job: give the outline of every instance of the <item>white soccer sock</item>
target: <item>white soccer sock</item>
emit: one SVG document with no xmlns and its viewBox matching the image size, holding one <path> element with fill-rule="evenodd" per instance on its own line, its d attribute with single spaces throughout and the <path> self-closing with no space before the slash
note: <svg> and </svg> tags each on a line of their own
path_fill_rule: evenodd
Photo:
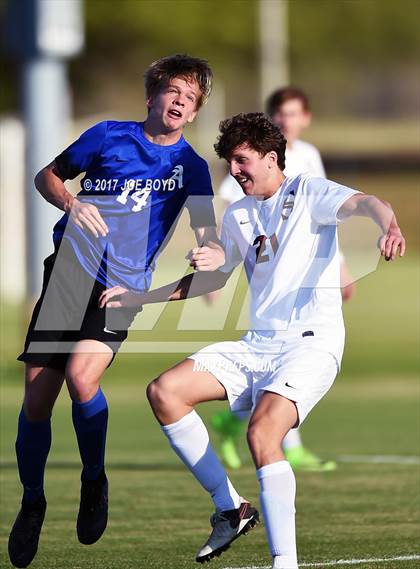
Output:
<svg viewBox="0 0 420 569">
<path fill-rule="evenodd" d="M 241 499 L 231 483 L 221 463 L 217 457 L 210 443 L 207 429 L 198 414 L 193 410 L 177 422 L 161 427 L 174 450 L 202 486 L 209 492 L 218 511 L 222 511 L 239 508 Z"/>
<path fill-rule="evenodd" d="M 283 440 L 282 444 L 283 450 L 287 451 L 288 450 L 301 446 L 302 446 L 302 442 L 300 434 L 299 429 L 291 429 L 286 435 Z"/>
<path fill-rule="evenodd" d="M 280 461 L 262 467 L 257 470 L 257 476 L 261 486 L 260 500 L 270 551 L 274 559 L 274 569 L 298 569 L 297 560 L 295 529 L 295 503 L 296 483 L 292 468 L 287 461 Z"/>
</svg>

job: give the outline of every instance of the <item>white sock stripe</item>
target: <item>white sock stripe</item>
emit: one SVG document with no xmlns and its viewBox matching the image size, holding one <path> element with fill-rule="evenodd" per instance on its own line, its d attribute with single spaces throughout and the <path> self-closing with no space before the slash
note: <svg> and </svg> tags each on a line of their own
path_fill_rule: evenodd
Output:
<svg viewBox="0 0 420 569">
<path fill-rule="evenodd" d="M 220 481 L 220 484 L 212 490 L 211 495 L 215 503 L 217 511 L 222 511 L 228 509 L 236 509 L 240 507 L 242 500 L 238 493 L 236 491 L 233 485 L 227 475 L 226 478 Z M 226 496 L 226 487 L 230 497 L 232 500 L 233 506 L 224 508 L 225 507 L 217 507 L 217 494 L 219 493 Z"/>
<path fill-rule="evenodd" d="M 201 424 L 202 420 L 194 409 L 192 411 L 174 423 L 166 425 L 161 426 L 162 431 L 166 434 L 174 434 L 187 429 L 191 427 L 198 420 Z"/>
<path fill-rule="evenodd" d="M 266 465 L 256 470 L 258 481 L 268 476 L 272 476 L 274 475 L 283 473 L 291 470 L 291 467 L 288 461 L 284 460 Z"/>
</svg>

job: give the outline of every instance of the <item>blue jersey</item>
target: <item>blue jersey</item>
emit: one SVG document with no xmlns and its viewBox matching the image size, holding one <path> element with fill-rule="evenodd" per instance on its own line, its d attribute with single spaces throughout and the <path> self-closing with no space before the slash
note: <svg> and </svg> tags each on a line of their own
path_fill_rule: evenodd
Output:
<svg viewBox="0 0 420 569">
<path fill-rule="evenodd" d="M 143 123 L 131 122 L 103 121 L 84 132 L 81 137 L 60 154 L 55 160 L 59 174 L 65 179 L 72 179 L 84 171 L 77 200 L 96 205 L 109 230 L 108 236 L 95 238 L 88 229 L 81 229 L 72 222 L 66 213 L 55 226 L 53 238 L 56 245 L 64 238 L 70 240 L 80 264 L 89 274 L 106 286 L 120 285 L 135 291 L 146 291 L 151 285 L 151 274 L 158 256 L 175 227 L 178 218 L 184 206 L 188 208 L 192 227 L 216 226 L 213 209 L 211 181 L 207 164 L 182 137 L 176 144 L 165 146 L 154 144 L 144 136 Z"/>
</svg>

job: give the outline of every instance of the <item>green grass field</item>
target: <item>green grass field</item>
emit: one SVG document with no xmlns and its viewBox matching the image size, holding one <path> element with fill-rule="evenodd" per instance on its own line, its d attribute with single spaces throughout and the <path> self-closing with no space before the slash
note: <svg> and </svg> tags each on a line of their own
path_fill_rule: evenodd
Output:
<svg viewBox="0 0 420 569">
<path fill-rule="evenodd" d="M 179 464 L 152 417 L 144 396 L 145 374 L 160 367 L 156 362 L 134 376 L 122 378 L 125 364 L 121 361 L 109 375 L 105 388 L 111 405 L 107 459 L 111 491 L 109 528 L 100 542 L 88 548 L 78 544 L 75 533 L 79 486 L 79 462 L 71 423 L 69 401 L 64 395 L 59 399 L 54 419 L 54 440 L 46 482 L 49 505 L 39 553 L 33 564 L 34 568 L 159 568 L 176 569 L 194 567 L 193 555 L 207 536 L 211 503 L 188 472 Z M 418 466 L 411 464 L 364 464 L 342 462 L 337 471 L 324 474 L 301 473 L 297 475 L 298 491 L 297 511 L 298 543 L 301 563 L 341 559 L 391 557 L 416 553 L 419 524 L 417 495 Z M 414 376 L 390 376 L 385 379 L 357 378 L 343 375 L 330 395 L 321 403 L 304 428 L 306 443 L 327 457 L 339 457 L 343 455 L 412 455 L 416 453 L 418 388 Z M 6 539 L 16 512 L 19 492 L 13 449 L 16 417 L 20 398 L 20 388 L 7 383 L 2 389 L 2 456 L 1 567 L 7 567 Z M 211 563 L 215 568 L 269 565 L 269 561 L 263 528 L 259 527 L 239 542 L 219 560 Z M 254 502 L 258 501 L 257 483 L 244 443 L 241 449 L 246 467 L 231 475 L 240 492 Z M 417 567 L 416 562 L 386 563 L 386 567 Z M 220 405 L 206 405 L 201 410 L 205 419 Z M 359 567 L 373 568 L 381 565 L 367 562 Z"/>
<path fill-rule="evenodd" d="M 303 426 L 305 444 L 324 457 L 340 460 L 338 471 L 323 474 L 298 473 L 297 524 L 300 563 L 326 562 L 341 559 L 389 558 L 419 554 L 419 464 L 399 461 L 392 456 L 415 457 L 419 452 L 418 320 L 418 269 L 415 255 L 394 266 L 381 262 L 378 270 L 358 283 L 356 296 L 345 310 L 348 334 L 343 370 L 331 392 L 317 407 Z M 46 491 L 49 504 L 38 556 L 31 566 L 35 569 L 185 569 L 195 567 L 194 554 L 208 535 L 212 503 L 172 452 L 154 420 L 145 399 L 145 385 L 155 376 L 183 356 L 176 354 L 121 354 L 102 382 L 110 404 L 110 421 L 107 452 L 108 473 L 110 480 L 110 517 L 108 530 L 97 544 L 86 548 L 77 542 L 75 527 L 78 505 L 80 465 L 71 421 L 70 404 L 67 394 L 63 391 L 56 408 L 53 420 L 53 444 L 46 476 Z M 1 513 L 0 524 L 0 567 L 8 567 L 7 538 L 18 507 L 20 488 L 15 464 L 14 447 L 17 417 L 21 401 L 21 368 L 12 358 L 20 343 L 15 310 L 9 308 L 2 313 L 3 351 L 0 394 Z M 268 566 L 270 562 L 264 531 L 261 524 L 211 565 L 216 569 L 232 567 Z M 241 493 L 254 502 L 258 502 L 258 487 L 244 439 L 240 450 L 246 466 L 230 474 Z M 358 568 L 413 569 L 420 566 L 420 559 L 409 561 L 368 562 L 356 564 Z M 205 420 L 223 403 L 203 405 L 200 410 Z M 393 462 L 367 463 L 364 458 L 381 455 Z M 172 321 L 178 308 L 172 304 L 163 320 Z M 189 333 L 188 338 L 200 335 Z"/>
</svg>

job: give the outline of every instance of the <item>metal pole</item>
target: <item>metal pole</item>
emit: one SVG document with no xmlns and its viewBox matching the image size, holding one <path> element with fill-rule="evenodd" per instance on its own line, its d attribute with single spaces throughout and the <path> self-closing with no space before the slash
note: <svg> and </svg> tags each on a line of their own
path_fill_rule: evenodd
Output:
<svg viewBox="0 0 420 569">
<path fill-rule="evenodd" d="M 279 87 L 289 84 L 288 37 L 288 0 L 259 0 L 259 36 L 260 58 L 260 102 L 261 108 L 264 108 L 266 97 L 274 90 Z"/>
<path fill-rule="evenodd" d="M 25 193 L 27 229 L 27 237 L 28 297 L 33 298 L 39 294 L 42 281 L 43 259 L 52 252 L 52 230 L 55 223 L 62 214 L 39 195 L 34 186 L 34 178 L 37 172 L 53 160 L 64 147 L 69 117 L 69 90 L 67 82 L 67 74 L 66 63 L 60 59 L 35 56 L 23 62 L 22 72 L 24 117 L 26 126 L 26 176 Z"/>
</svg>

